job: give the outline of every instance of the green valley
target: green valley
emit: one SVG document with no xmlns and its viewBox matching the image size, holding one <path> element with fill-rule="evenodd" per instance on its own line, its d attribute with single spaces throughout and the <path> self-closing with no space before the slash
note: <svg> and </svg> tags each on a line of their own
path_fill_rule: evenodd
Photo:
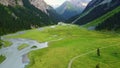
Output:
<svg viewBox="0 0 120 68">
<path fill-rule="evenodd" d="M 0 68 L 120 68 L 120 14 L 120 0 L 57 0 L 52 2 L 51 0 L 0 0 Z"/>
<path fill-rule="evenodd" d="M 41 29 L 34 29 L 26 31 L 24 34 L 13 36 L 7 36 L 7 38 L 24 38 L 29 39 L 36 40 L 39 42 L 44 42 L 48 41 L 49 43 L 49 47 L 42 49 L 33 51 L 29 53 L 30 63 L 27 67 L 28 68 L 50 68 L 67 68 L 69 63 L 71 59 L 77 56 L 84 54 L 85 54 L 87 55 L 84 55 L 75 59 L 72 63 L 71 68 L 94 68 L 99 64 L 100 67 L 105 68 L 119 68 L 120 52 L 119 47 L 120 49 L 119 43 L 120 45 L 119 39 L 120 41 L 120 35 L 116 33 L 110 32 L 104 32 L 92 31 L 86 30 L 86 29 L 76 25 L 65 24 L 63 25 L 54 25 L 54 29 L 53 26 L 44 27 L 40 30 Z M 99 49 L 100 47 L 101 55 L 102 56 L 97 56 L 96 52 L 98 47 Z M 91 53 L 90 53 L 87 52 L 91 52 Z M 90 51 L 94 51 L 92 52 Z"/>
</svg>

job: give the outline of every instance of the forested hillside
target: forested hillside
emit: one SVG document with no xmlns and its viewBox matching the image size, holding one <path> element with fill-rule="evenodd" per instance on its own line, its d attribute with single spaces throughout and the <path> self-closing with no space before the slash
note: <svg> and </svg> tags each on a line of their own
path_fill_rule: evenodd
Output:
<svg viewBox="0 0 120 68">
<path fill-rule="evenodd" d="M 83 25 L 92 21 L 102 16 L 110 11 L 111 11 L 116 8 L 116 7 L 120 5 L 120 0 L 92 0 L 87 6 L 85 10 L 84 9 L 83 13 L 76 16 L 67 21 L 67 22 L 71 22 L 76 24 Z"/>
<path fill-rule="evenodd" d="M 97 25 L 96 28 L 98 30 L 106 29 L 107 30 L 115 30 L 115 31 L 119 29 L 120 29 L 120 12 L 116 14 L 109 18 L 103 22 Z"/>
<path fill-rule="evenodd" d="M 31 25 L 35 25 L 42 26 L 50 24 L 54 23 L 52 22 L 54 21 L 50 20 L 50 18 L 42 12 L 40 12 L 40 10 L 38 15 L 29 9 L 28 8 L 24 8 L 19 6 L 14 7 L 8 6 L 9 7 L 1 5 L 0 6 L 0 19 L 1 17 L 0 22 L 0 28 L 1 34 L 12 32 L 19 30 L 25 29 L 29 29 Z M 40 13 L 40 17 L 39 15 Z"/>
<path fill-rule="evenodd" d="M 59 20 L 60 16 L 59 15 L 57 16 L 57 13 L 56 14 L 53 9 L 52 11 L 46 9 L 48 8 L 46 7 L 50 7 L 49 6 L 41 0 L 37 0 L 40 2 L 37 6 L 40 8 L 43 8 L 41 9 L 39 9 L 33 5 L 32 5 L 30 0 L 10 0 L 9 1 L 5 0 L 6 1 L 0 1 L 0 35 L 1 35 L 17 31 L 21 30 L 30 29 L 32 27 L 44 26 L 54 24 L 56 24 L 60 19 Z M 23 5 L 19 4 L 19 2 L 20 1 L 20 3 L 23 3 Z M 40 5 L 42 4 L 42 1 L 43 3 L 44 4 L 45 4 L 45 5 Z M 45 11 L 42 10 L 44 9 Z M 54 15 L 55 15 L 56 15 L 55 17 Z M 50 15 L 49 13 L 50 12 Z"/>
<path fill-rule="evenodd" d="M 92 27 L 94 27 L 94 29 L 99 30 L 115 30 L 115 31 L 119 29 L 120 29 L 119 18 L 120 20 L 120 6 L 118 6 L 118 7 L 109 12 L 98 18 L 84 25 L 84 27 L 86 27 L 90 29 Z"/>
</svg>

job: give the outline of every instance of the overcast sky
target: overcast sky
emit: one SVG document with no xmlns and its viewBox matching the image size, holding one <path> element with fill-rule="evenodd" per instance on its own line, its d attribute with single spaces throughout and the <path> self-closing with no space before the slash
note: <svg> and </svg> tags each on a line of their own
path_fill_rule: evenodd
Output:
<svg viewBox="0 0 120 68">
<path fill-rule="evenodd" d="M 61 5 L 63 2 L 68 1 L 66 0 L 44 0 L 45 2 L 55 8 Z M 91 1 L 89 0 L 84 0 L 87 1 Z"/>
</svg>

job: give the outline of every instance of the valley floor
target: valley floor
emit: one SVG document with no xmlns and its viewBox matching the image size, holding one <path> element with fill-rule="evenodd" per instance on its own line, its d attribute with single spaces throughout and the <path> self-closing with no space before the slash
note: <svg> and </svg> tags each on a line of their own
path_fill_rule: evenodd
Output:
<svg viewBox="0 0 120 68">
<path fill-rule="evenodd" d="M 18 38 L 35 40 L 38 42 L 48 42 L 48 47 L 43 49 L 39 49 L 31 52 L 29 54 L 30 62 L 27 66 L 26 68 L 94 68 L 98 67 L 103 68 L 119 68 L 120 60 L 120 34 L 113 33 L 108 32 L 104 32 L 90 31 L 76 25 L 64 24 L 60 24 L 62 25 L 57 25 L 45 27 L 42 28 L 29 30 L 24 33 L 19 35 L 7 36 L 5 37 L 14 39 Z M 99 47 L 101 56 L 97 56 L 97 50 Z"/>
</svg>

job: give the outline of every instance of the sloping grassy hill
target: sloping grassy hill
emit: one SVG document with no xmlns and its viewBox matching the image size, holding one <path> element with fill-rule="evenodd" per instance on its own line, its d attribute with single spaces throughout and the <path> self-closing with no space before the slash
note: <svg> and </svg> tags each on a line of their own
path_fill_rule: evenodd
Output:
<svg viewBox="0 0 120 68">
<path fill-rule="evenodd" d="M 106 14 L 105 14 L 102 16 L 90 22 L 83 26 L 86 26 L 84 27 L 96 26 L 101 23 L 102 23 L 106 20 L 118 13 L 120 13 L 120 6 L 111 11 Z"/>
<path fill-rule="evenodd" d="M 119 34 L 111 33 L 104 33 L 93 31 L 89 31 L 85 29 L 75 25 L 54 25 L 56 26 L 51 26 L 38 29 L 29 30 L 24 33 L 24 34 L 13 36 L 7 36 L 10 38 L 24 38 L 38 40 L 36 41 L 42 42 L 49 41 L 49 47 L 47 48 L 42 49 L 30 52 L 29 55 L 30 61 L 31 61 L 27 68 L 67 68 L 68 66 L 68 64 L 72 58 L 89 52 L 92 51 L 94 51 L 90 53 L 77 58 L 73 62 L 71 66 L 73 67 L 71 68 L 96 68 L 96 65 L 100 66 L 100 68 L 119 68 L 120 60 L 120 41 L 120 36 Z M 102 56 L 97 56 L 96 51 L 97 48 L 101 48 L 103 49 L 100 49 L 101 55 Z"/>
</svg>

